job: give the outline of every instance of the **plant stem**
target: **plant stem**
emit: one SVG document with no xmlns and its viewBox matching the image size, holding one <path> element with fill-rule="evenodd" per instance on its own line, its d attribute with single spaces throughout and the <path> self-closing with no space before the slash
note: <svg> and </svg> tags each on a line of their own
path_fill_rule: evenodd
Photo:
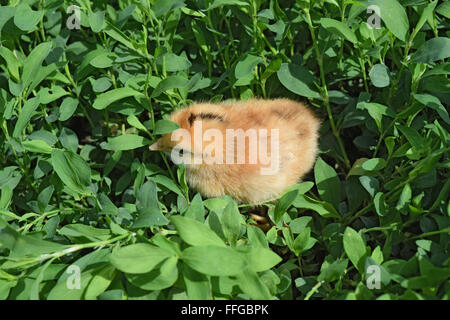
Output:
<svg viewBox="0 0 450 320">
<path fill-rule="evenodd" d="M 337 141 L 344 160 L 344 164 L 347 170 L 351 168 L 349 159 L 345 150 L 344 145 L 340 137 L 339 132 L 335 124 L 331 110 L 328 93 L 327 86 L 325 78 L 325 74 L 323 66 L 323 55 L 321 54 L 317 44 L 317 41 L 310 16 L 309 9 L 303 9 L 306 16 L 307 23 L 309 28 L 316 56 L 317 63 L 319 67 L 321 83 L 321 93 L 323 101 L 325 105 L 328 116 L 333 134 Z"/>
</svg>

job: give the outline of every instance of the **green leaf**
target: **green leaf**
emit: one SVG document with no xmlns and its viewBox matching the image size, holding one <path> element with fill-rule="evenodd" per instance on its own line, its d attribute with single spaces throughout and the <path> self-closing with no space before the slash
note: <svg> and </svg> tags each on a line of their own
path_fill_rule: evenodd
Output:
<svg viewBox="0 0 450 320">
<path fill-rule="evenodd" d="M 170 219 L 174 225 L 183 241 L 193 246 L 204 246 L 209 245 L 226 247 L 221 238 L 213 231 L 205 225 L 198 221 L 190 218 L 179 216 L 172 216 Z"/>
<path fill-rule="evenodd" d="M 162 119 L 163 120 L 158 120 L 155 124 L 154 134 L 161 135 L 173 132 L 174 131 L 179 128 L 179 124 L 170 120 Z"/>
<path fill-rule="evenodd" d="M 436 111 L 444 121 L 448 124 L 450 124 L 450 120 L 447 109 L 443 106 L 440 100 L 435 96 L 428 94 L 414 94 L 414 98 L 419 102 L 424 105 Z"/>
<path fill-rule="evenodd" d="M 294 93 L 304 97 L 313 98 L 320 98 L 319 93 L 315 91 L 314 84 L 315 79 L 308 70 L 301 66 L 293 64 L 283 63 L 277 73 L 278 78 L 283 85 L 289 90 Z"/>
<path fill-rule="evenodd" d="M 133 228 L 141 228 L 146 227 L 167 225 L 169 222 L 166 217 L 162 213 L 158 204 L 157 190 L 156 185 L 153 181 L 148 181 L 140 187 L 139 191 L 137 195 L 136 203 L 136 207 L 139 213 L 139 215 L 133 225 Z"/>
<path fill-rule="evenodd" d="M 390 108 L 381 104 L 377 103 L 360 102 L 357 106 L 359 108 L 366 109 L 371 117 L 374 119 L 381 133 L 382 127 L 382 116 L 388 116 L 393 118 L 395 116 L 395 112 Z"/>
<path fill-rule="evenodd" d="M 341 217 L 334 206 L 328 202 L 316 200 L 304 195 L 299 195 L 295 200 L 293 204 L 295 207 L 300 208 L 309 209 L 314 211 L 325 218 L 335 218 L 340 219 Z"/>
<path fill-rule="evenodd" d="M 93 107 L 94 108 L 98 110 L 102 110 L 104 109 L 109 105 L 114 102 L 130 96 L 138 97 L 142 97 L 145 96 L 141 93 L 132 89 L 127 87 L 122 87 L 124 88 L 119 88 L 108 91 L 99 95 L 94 102 Z"/>
<path fill-rule="evenodd" d="M 366 9 L 370 6 L 376 6 L 377 9 L 379 9 L 379 15 L 387 27 L 394 35 L 394 36 L 403 41 L 406 41 L 406 36 L 409 30 L 409 23 L 405 8 L 396 0 L 367 0 L 360 2 L 356 2 L 352 7 L 349 14 L 350 18 L 354 16 L 355 12 L 358 14 L 362 12 L 366 12 Z M 372 15 L 377 14 L 376 10 Z"/>
<path fill-rule="evenodd" d="M 438 60 L 442 60 L 450 57 L 450 38 L 446 37 L 436 37 L 438 38 L 433 38 L 427 41 L 420 46 L 411 59 L 413 62 L 422 63 L 428 63 L 433 62 Z"/>
<path fill-rule="evenodd" d="M 180 76 L 176 75 L 174 76 L 170 76 L 159 82 L 157 86 L 152 93 L 151 98 L 155 98 L 159 96 L 162 93 L 168 90 L 176 88 L 182 88 L 186 87 L 189 83 L 189 81 L 187 78 Z"/>
<path fill-rule="evenodd" d="M 116 274 L 116 269 L 111 265 L 106 265 L 98 271 L 93 274 L 93 277 L 86 289 L 84 296 L 87 300 L 95 299 L 102 293 L 107 289 L 113 280 Z"/>
<path fill-rule="evenodd" d="M 377 179 L 373 177 L 369 176 L 360 176 L 359 179 L 361 184 L 372 197 L 374 197 L 376 192 L 379 190 L 379 183 Z"/>
<path fill-rule="evenodd" d="M 70 97 L 66 97 L 63 101 L 60 107 L 59 121 L 65 121 L 71 118 L 73 114 L 76 110 L 78 105 L 78 100 L 74 98 Z"/>
<path fill-rule="evenodd" d="M 386 160 L 385 160 L 382 158 L 371 158 L 373 159 L 369 159 L 363 162 L 361 166 L 364 170 L 369 171 L 378 171 L 382 169 L 386 166 Z"/>
<path fill-rule="evenodd" d="M 389 70 L 387 66 L 383 64 L 375 64 L 371 69 L 369 73 L 369 76 L 372 82 L 372 83 L 375 87 L 382 88 L 389 86 L 390 83 Z"/>
<path fill-rule="evenodd" d="M 144 146 L 150 144 L 149 140 L 141 136 L 134 134 L 124 134 L 119 136 L 113 137 L 108 137 L 108 141 L 105 147 L 108 150 L 112 150 L 116 151 L 123 150 L 131 150 L 139 148 Z"/>
<path fill-rule="evenodd" d="M 208 278 L 204 275 L 194 270 L 184 263 L 182 266 L 182 272 L 185 285 L 186 283 L 186 288 L 188 299 L 195 300 L 205 300 L 211 298 L 211 290 Z"/>
<path fill-rule="evenodd" d="M 275 224 L 276 223 L 278 223 L 281 219 L 283 215 L 292 204 L 296 198 L 299 192 L 298 188 L 288 192 L 281 197 L 277 202 L 275 206 L 274 213 Z"/>
<path fill-rule="evenodd" d="M 146 243 L 137 243 L 120 248 L 112 251 L 110 258 L 111 263 L 118 269 L 124 272 L 132 274 L 143 274 L 151 271 L 161 262 L 174 255 L 172 252 Z"/>
<path fill-rule="evenodd" d="M 363 240 L 359 234 L 355 230 L 348 226 L 344 231 L 343 242 L 344 249 L 348 257 L 353 264 L 362 275 L 364 273 L 364 269 L 365 259 L 367 255 L 365 244 Z"/>
<path fill-rule="evenodd" d="M 243 1 L 237 0 L 214 0 L 207 9 L 207 10 L 211 10 L 215 8 L 220 7 L 227 5 L 234 6 L 249 6 L 249 3 Z"/>
<path fill-rule="evenodd" d="M 173 53 L 169 53 L 158 57 L 156 61 L 158 65 L 162 65 L 164 60 L 164 64 L 167 72 L 176 72 L 188 69 L 192 66 L 191 62 L 185 57 L 183 56 L 179 56 Z"/>
<path fill-rule="evenodd" d="M 249 75 L 253 75 L 255 71 L 255 68 L 258 64 L 263 62 L 263 60 L 261 57 L 248 54 L 236 64 L 235 72 L 235 76 L 237 80 L 238 79 L 245 77 Z"/>
<path fill-rule="evenodd" d="M 93 193 L 89 187 L 91 182 L 91 169 L 81 156 L 71 151 L 62 151 L 64 150 L 53 148 L 51 154 L 51 163 L 56 173 L 65 185 L 72 190 L 83 195 L 89 195 Z"/>
<path fill-rule="evenodd" d="M 240 289 L 252 299 L 263 300 L 273 299 L 267 287 L 261 279 L 256 272 L 252 271 L 245 267 L 237 276 L 237 283 Z"/>
<path fill-rule="evenodd" d="M 189 207 L 185 213 L 185 217 L 191 218 L 203 223 L 205 219 L 205 211 L 202 199 L 200 194 L 198 193 L 197 193 L 192 200 Z"/>
<path fill-rule="evenodd" d="M 240 253 L 230 248 L 221 246 L 207 245 L 203 245 L 187 248 L 182 253 L 182 259 L 188 266 L 197 271 L 204 274 L 214 276 L 231 276 L 240 274 L 247 264 L 245 260 Z"/>
<path fill-rule="evenodd" d="M 20 63 L 12 51 L 5 47 L 0 47 L 0 56 L 5 60 L 8 72 L 11 77 L 17 82 L 18 82 L 20 78 L 19 71 Z"/>
<path fill-rule="evenodd" d="M 314 174 L 317 188 L 322 199 L 333 204 L 335 208 L 338 208 L 340 202 L 341 190 L 340 181 L 335 170 L 319 157 L 316 162 L 314 168 Z"/>
<path fill-rule="evenodd" d="M 20 136 L 22 132 L 28 124 L 35 110 L 36 110 L 40 103 L 40 97 L 38 96 L 27 100 L 24 105 L 16 123 L 12 136 L 16 138 Z"/>
<path fill-rule="evenodd" d="M 91 241 L 107 240 L 111 237 L 111 233 L 109 229 L 102 229 L 93 227 L 88 225 L 80 224 L 67 224 L 58 231 L 60 235 L 69 237 L 70 238 L 85 237 Z"/>
<path fill-rule="evenodd" d="M 310 236 L 311 230 L 308 226 L 300 233 L 294 241 L 292 245 L 293 245 L 294 253 L 298 256 L 302 254 L 304 252 L 308 250 L 313 247 L 317 240 L 313 238 Z"/>
<path fill-rule="evenodd" d="M 21 77 L 24 90 L 29 86 L 39 72 L 42 67 L 42 64 L 44 60 L 50 52 L 52 46 L 52 42 L 47 42 L 39 44 L 35 47 L 24 61 L 22 73 Z"/>
<path fill-rule="evenodd" d="M 44 11 L 33 11 L 27 3 L 21 3 L 16 9 L 14 16 L 14 24 L 20 29 L 24 31 L 32 31 L 42 18 L 44 14 Z"/>
<path fill-rule="evenodd" d="M 45 141 L 41 140 L 32 140 L 30 141 L 22 141 L 22 145 L 24 149 L 30 152 L 41 153 L 50 154 L 52 151 L 52 149 Z"/>
<path fill-rule="evenodd" d="M 349 41 L 353 43 L 357 43 L 358 41 L 354 32 L 344 23 L 340 21 L 328 18 L 320 18 L 320 23 L 323 27 L 329 31 L 334 34 L 337 33 L 342 37 Z"/>
<path fill-rule="evenodd" d="M 104 11 L 100 11 L 96 12 L 89 12 L 89 13 L 88 17 L 90 26 L 93 32 L 97 33 L 101 31 L 105 26 L 104 21 L 105 15 Z"/>
<path fill-rule="evenodd" d="M 400 125 L 395 126 L 402 132 L 408 141 L 417 151 L 421 150 L 426 147 L 425 140 L 414 128 L 413 128 Z"/>
<path fill-rule="evenodd" d="M 374 201 L 375 209 L 377 213 L 379 216 L 383 216 L 386 215 L 387 211 L 387 209 L 385 201 L 385 194 L 381 192 L 378 192 L 375 196 L 373 200 Z"/>
<path fill-rule="evenodd" d="M 230 244 L 235 245 L 240 233 L 241 228 L 240 227 L 240 223 L 241 217 L 237 205 L 234 201 L 230 201 L 224 210 L 221 218 L 222 226 L 223 231 L 226 238 Z"/>
<path fill-rule="evenodd" d="M 177 257 L 170 257 L 162 263 L 160 267 L 155 269 L 148 273 L 144 274 L 127 274 L 127 279 L 134 285 L 144 290 L 161 290 L 172 286 L 178 278 Z"/>
</svg>

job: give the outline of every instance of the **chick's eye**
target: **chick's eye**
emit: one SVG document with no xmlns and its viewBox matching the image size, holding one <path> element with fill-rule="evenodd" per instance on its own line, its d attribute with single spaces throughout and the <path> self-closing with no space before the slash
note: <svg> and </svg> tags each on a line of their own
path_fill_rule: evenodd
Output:
<svg viewBox="0 0 450 320">
<path fill-rule="evenodd" d="M 183 150 L 185 149 L 180 149 L 179 152 L 180 155 L 183 156 L 185 151 Z"/>
</svg>

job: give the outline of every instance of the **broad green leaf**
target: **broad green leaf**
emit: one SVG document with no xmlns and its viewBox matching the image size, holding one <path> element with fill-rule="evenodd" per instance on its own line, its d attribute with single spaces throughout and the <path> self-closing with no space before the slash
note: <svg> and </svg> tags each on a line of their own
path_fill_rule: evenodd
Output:
<svg viewBox="0 0 450 320">
<path fill-rule="evenodd" d="M 221 219 L 223 232 L 226 238 L 230 244 L 234 245 L 238 239 L 241 230 L 240 225 L 241 215 L 238 209 L 237 205 L 234 201 L 230 201 L 223 212 Z"/>
<path fill-rule="evenodd" d="M 329 31 L 334 34 L 337 33 L 342 37 L 349 41 L 353 43 L 357 43 L 357 39 L 355 33 L 344 23 L 340 21 L 334 19 L 326 18 L 320 18 L 320 23 L 323 27 Z"/>
<path fill-rule="evenodd" d="M 295 200 L 299 192 L 298 188 L 293 190 L 288 192 L 281 197 L 277 202 L 275 206 L 274 213 L 275 224 L 276 223 L 278 223 L 281 219 L 283 215 Z"/>
<path fill-rule="evenodd" d="M 23 68 L 21 78 L 24 90 L 28 87 L 35 78 L 39 71 L 42 67 L 42 64 L 44 60 L 50 52 L 52 46 L 52 42 L 45 42 L 36 46 L 28 56 L 25 60 L 23 64 Z"/>
<path fill-rule="evenodd" d="M 174 131 L 179 128 L 179 124 L 170 120 L 162 119 L 163 120 L 158 120 L 155 124 L 154 134 L 161 135 L 173 132 Z"/>
<path fill-rule="evenodd" d="M 234 0 L 214 0 L 207 9 L 207 10 L 211 10 L 215 8 L 220 7 L 227 5 L 234 6 L 249 6 L 249 3 L 245 2 L 246 1 Z"/>
<path fill-rule="evenodd" d="M 412 57 L 411 60 L 418 63 L 428 63 L 433 62 L 438 60 L 442 60 L 450 57 L 450 38 L 446 37 L 436 37 L 438 38 L 433 38 L 427 41 L 421 45 Z"/>
<path fill-rule="evenodd" d="M 368 176 L 360 176 L 359 179 L 361 184 L 372 197 L 374 197 L 376 193 L 379 189 L 379 184 L 378 180 L 374 177 Z"/>
<path fill-rule="evenodd" d="M 20 78 L 19 71 L 20 63 L 12 51 L 5 47 L 0 47 L 0 56 L 5 60 L 8 72 L 11 77 L 17 82 L 18 82 Z"/>
<path fill-rule="evenodd" d="M 154 98 L 158 97 L 160 94 L 168 90 L 176 88 L 182 88 L 188 85 L 190 81 L 186 78 L 178 75 L 173 75 L 175 76 L 170 76 L 159 82 L 157 86 L 152 93 L 151 97 Z"/>
<path fill-rule="evenodd" d="M 382 158 L 371 158 L 373 159 L 369 159 L 363 162 L 361 166 L 362 168 L 363 169 L 367 171 L 378 171 L 382 169 L 386 166 L 386 160 L 385 160 Z"/>
<path fill-rule="evenodd" d="M 165 15 L 171 11 L 185 6 L 184 0 L 156 0 L 152 6 L 151 5 L 151 9 L 154 13 L 157 18 L 161 16 Z"/>
<path fill-rule="evenodd" d="M 313 238 L 310 236 L 311 230 L 308 226 L 300 233 L 294 241 L 292 245 L 295 253 L 298 256 L 302 254 L 303 252 L 308 250 L 313 247 L 317 240 Z"/>
<path fill-rule="evenodd" d="M 157 62 L 158 65 L 162 65 L 164 60 L 164 63 L 166 71 L 171 72 L 176 72 L 188 69 L 190 68 L 192 64 L 191 63 L 186 57 L 177 55 L 173 53 L 168 53 L 168 54 L 161 56 L 158 57 Z"/>
<path fill-rule="evenodd" d="M 136 97 L 140 96 L 144 96 L 143 94 L 132 89 L 127 87 L 122 87 L 124 88 L 119 88 L 108 91 L 99 95 L 94 102 L 93 107 L 94 108 L 98 110 L 100 110 L 104 109 L 112 103 L 121 99 L 132 96 Z"/>
<path fill-rule="evenodd" d="M 71 118 L 73 114 L 76 110 L 78 105 L 78 100 L 74 98 L 70 97 L 66 97 L 63 101 L 60 107 L 59 121 L 65 121 Z"/>
<path fill-rule="evenodd" d="M 247 265 L 247 263 L 240 253 L 231 248 L 220 246 L 208 245 L 205 243 L 202 245 L 188 248 L 183 251 L 181 259 L 191 268 L 203 274 L 214 276 L 231 276 L 240 274 Z"/>
<path fill-rule="evenodd" d="M 364 273 L 364 269 L 365 259 L 367 255 L 365 244 L 363 240 L 359 234 L 355 230 L 348 226 L 344 231 L 343 242 L 344 249 L 348 257 L 353 264 L 361 274 Z"/>
<path fill-rule="evenodd" d="M 175 257 L 170 257 L 161 264 L 159 268 L 155 268 L 155 269 L 147 273 L 143 274 L 127 274 L 127 279 L 134 285 L 144 290 L 161 290 L 170 287 L 174 284 L 178 277 L 178 272 L 177 263 L 178 259 Z"/>
<path fill-rule="evenodd" d="M 366 12 L 366 10 L 369 6 L 372 10 L 370 15 L 379 15 L 379 16 L 394 36 L 403 41 L 406 41 L 406 36 L 408 32 L 409 28 L 409 23 L 407 14 L 405 8 L 396 0 L 364 0 L 366 1 L 357 2 L 353 5 L 350 11 L 349 16 L 352 18 L 362 12 Z M 373 8 L 376 8 L 375 12 Z"/>
<path fill-rule="evenodd" d="M 340 181 L 334 169 L 319 157 L 316 162 L 314 168 L 314 174 L 317 188 L 322 199 L 323 200 L 332 203 L 337 209 L 341 200 L 340 195 L 341 190 Z"/>
<path fill-rule="evenodd" d="M 196 220 L 190 218 L 179 216 L 172 216 L 170 219 L 174 225 L 183 241 L 193 246 L 206 246 L 208 245 L 225 247 L 225 245 L 221 238 L 213 231 L 204 224 Z"/>
<path fill-rule="evenodd" d="M 200 194 L 198 193 L 197 193 L 192 200 L 189 207 L 185 213 L 186 217 L 194 219 L 202 223 L 204 222 L 205 218 L 205 211 L 202 199 Z"/>
<path fill-rule="evenodd" d="M 36 110 L 40 103 L 40 99 L 39 94 L 38 96 L 27 100 L 24 105 L 16 123 L 12 136 L 16 138 L 20 136 L 23 130 L 28 124 L 35 110 Z"/>
<path fill-rule="evenodd" d="M 149 140 L 139 135 L 135 134 L 124 134 L 114 137 L 108 137 L 108 141 L 106 146 L 107 150 L 112 150 L 116 151 L 125 150 L 131 150 L 139 148 L 149 144 L 150 142 Z"/>
<path fill-rule="evenodd" d="M 133 225 L 133 228 L 141 228 L 146 227 L 167 225 L 169 222 L 165 216 L 162 213 L 159 207 L 158 202 L 157 192 L 156 185 L 153 181 L 149 181 L 142 185 L 137 194 L 136 205 L 139 215 Z"/>
<path fill-rule="evenodd" d="M 110 257 L 111 263 L 118 269 L 126 273 L 135 274 L 141 274 L 150 272 L 161 262 L 174 255 L 173 253 L 167 250 L 145 243 L 138 243 L 123 247 L 113 251 Z"/>
<path fill-rule="evenodd" d="M 102 293 L 107 289 L 113 280 L 116 274 L 116 269 L 111 265 L 106 265 L 93 275 L 93 277 L 86 289 L 84 296 L 84 298 L 88 300 L 95 299 Z"/>
<path fill-rule="evenodd" d="M 51 153 L 51 162 L 55 171 L 64 184 L 69 188 L 78 193 L 85 195 L 89 195 L 93 193 L 89 187 L 91 182 L 91 172 L 90 168 L 83 158 L 77 154 L 71 151 L 66 151 L 54 148 Z"/>
<path fill-rule="evenodd" d="M 236 64 L 235 73 L 235 77 L 238 79 L 248 76 L 249 74 L 253 75 L 254 74 L 254 70 L 255 68 L 258 64 L 263 62 L 263 60 L 261 57 L 248 54 Z"/>
<path fill-rule="evenodd" d="M 418 150 L 418 151 L 424 148 L 425 148 L 426 143 L 424 138 L 413 128 L 400 125 L 395 126 L 401 131 L 411 145 L 412 146 Z"/>
<path fill-rule="evenodd" d="M 308 209 L 312 210 L 316 212 L 320 215 L 326 218 L 335 218 L 340 219 L 341 217 L 334 206 L 328 202 L 316 200 L 304 195 L 299 195 L 293 203 L 294 207 Z"/>
<path fill-rule="evenodd" d="M 252 299 L 265 300 L 271 299 L 272 297 L 267 287 L 261 279 L 256 272 L 252 271 L 248 268 L 244 268 L 237 276 L 237 282 L 241 290 L 246 294 Z"/>
<path fill-rule="evenodd" d="M 382 216 L 386 215 L 388 209 L 387 208 L 385 201 L 385 197 L 384 193 L 380 192 L 378 192 L 373 199 L 375 208 L 376 211 L 379 216 Z"/>
<path fill-rule="evenodd" d="M 194 300 L 202 300 L 211 299 L 211 290 L 208 278 L 204 275 L 190 268 L 187 264 L 182 264 L 182 271 L 184 282 L 186 285 L 186 289 L 188 298 Z"/>
<path fill-rule="evenodd" d="M 21 3 L 16 9 L 14 16 L 14 24 L 20 29 L 24 31 L 32 31 L 42 18 L 44 14 L 44 11 L 35 11 L 31 9 L 29 5 L 25 3 Z"/>
<path fill-rule="evenodd" d="M 448 124 L 450 124 L 450 120 L 447 109 L 443 106 L 440 100 L 435 96 L 428 94 L 414 94 L 414 98 L 422 104 L 436 111 L 444 121 Z"/>
<path fill-rule="evenodd" d="M 104 229 L 96 228 L 92 226 L 81 224 L 67 224 L 58 231 L 59 234 L 70 238 L 85 237 L 93 242 L 100 240 L 106 240 L 111 237 L 111 233 L 109 229 Z"/>
<path fill-rule="evenodd" d="M 390 83 L 389 70 L 387 66 L 383 64 L 375 64 L 371 69 L 369 73 L 369 76 L 373 85 L 376 87 L 381 88 L 389 86 Z"/>
<path fill-rule="evenodd" d="M 294 93 L 304 97 L 313 98 L 320 98 L 319 92 L 315 91 L 314 83 L 315 79 L 308 70 L 301 66 L 293 64 L 283 63 L 277 73 L 278 78 L 283 85 L 289 90 Z"/>
<path fill-rule="evenodd" d="M 250 224 L 247 228 L 247 232 L 249 243 L 252 246 L 265 248 L 269 248 L 268 243 L 268 242 L 264 233 L 261 229 L 255 226 L 251 225 Z"/>
<path fill-rule="evenodd" d="M 41 153 L 50 154 L 52 151 L 52 149 L 45 141 L 41 140 L 28 140 L 26 141 L 22 141 L 22 145 L 24 149 L 30 152 Z"/>
<path fill-rule="evenodd" d="M 105 15 L 104 11 L 100 11 L 96 12 L 89 12 L 88 19 L 89 17 L 89 23 L 91 28 L 93 32 L 97 33 L 101 31 L 104 27 L 105 26 L 104 21 Z"/>
</svg>

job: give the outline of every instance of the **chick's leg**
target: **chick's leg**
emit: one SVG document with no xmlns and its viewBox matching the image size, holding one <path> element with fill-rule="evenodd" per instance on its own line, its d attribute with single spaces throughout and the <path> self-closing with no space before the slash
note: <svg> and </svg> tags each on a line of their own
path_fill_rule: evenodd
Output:
<svg viewBox="0 0 450 320">
<path fill-rule="evenodd" d="M 264 206 L 260 206 L 250 209 L 253 210 L 249 213 L 250 217 L 257 223 L 251 224 L 261 229 L 265 233 L 272 227 L 267 216 L 268 208 Z"/>
</svg>

